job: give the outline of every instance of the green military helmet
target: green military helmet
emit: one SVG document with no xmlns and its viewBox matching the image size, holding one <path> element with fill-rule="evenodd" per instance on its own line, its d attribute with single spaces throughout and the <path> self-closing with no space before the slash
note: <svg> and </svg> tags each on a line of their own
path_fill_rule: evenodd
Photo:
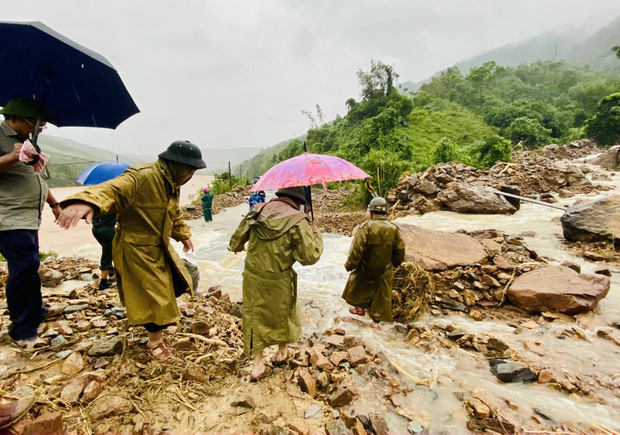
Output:
<svg viewBox="0 0 620 435">
<path fill-rule="evenodd" d="M 305 193 L 303 187 L 288 187 L 284 188 L 281 188 L 276 191 L 275 194 L 278 197 L 284 196 L 301 201 L 302 204 L 306 205 L 306 200 Z"/>
<path fill-rule="evenodd" d="M 371 212 L 381 214 L 386 214 L 387 212 L 387 203 L 385 199 L 377 196 L 373 198 L 370 202 L 368 206 L 368 212 Z"/>
<path fill-rule="evenodd" d="M 43 122 L 48 122 L 55 123 L 49 111 L 43 102 L 29 98 L 13 98 L 7 102 L 5 106 L 0 111 L 1 114 L 15 116 L 37 120 L 37 119 Z"/>
<path fill-rule="evenodd" d="M 181 163 L 192 167 L 196 169 L 201 169 L 206 168 L 206 165 L 202 158 L 201 152 L 198 146 L 188 141 L 175 141 L 166 148 L 168 149 L 157 156 L 165 160 Z"/>
</svg>

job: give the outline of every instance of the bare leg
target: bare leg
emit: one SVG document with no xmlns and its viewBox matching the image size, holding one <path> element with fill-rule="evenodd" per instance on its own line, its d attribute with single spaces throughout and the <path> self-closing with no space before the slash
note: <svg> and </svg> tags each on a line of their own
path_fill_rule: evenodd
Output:
<svg viewBox="0 0 620 435">
<path fill-rule="evenodd" d="M 278 362 L 278 363 L 283 361 L 288 357 L 288 353 L 287 344 L 285 343 L 280 343 L 278 346 L 278 350 L 274 356 L 274 361 Z"/>
<path fill-rule="evenodd" d="M 263 350 L 257 352 L 254 357 L 253 364 L 251 372 L 251 377 L 256 378 L 260 377 L 265 371 L 266 368 L 263 361 Z"/>
<path fill-rule="evenodd" d="M 162 331 L 154 332 L 148 332 L 148 342 L 146 346 L 147 348 L 152 349 L 158 346 L 160 343 L 163 344 L 163 329 Z"/>
<path fill-rule="evenodd" d="M 380 322 L 371 321 L 371 325 L 370 323 L 371 328 L 378 330 L 380 330 L 381 329 L 379 323 Z"/>
</svg>

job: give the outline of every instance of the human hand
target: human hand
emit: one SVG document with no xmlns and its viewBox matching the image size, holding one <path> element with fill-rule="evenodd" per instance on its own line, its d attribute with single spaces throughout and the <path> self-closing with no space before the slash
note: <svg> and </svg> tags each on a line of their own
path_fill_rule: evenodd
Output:
<svg viewBox="0 0 620 435">
<path fill-rule="evenodd" d="M 62 208 L 58 204 L 54 206 L 51 209 L 54 215 L 55 219 L 55 221 L 53 222 L 57 223 L 59 218 L 62 211 Z"/>
<path fill-rule="evenodd" d="M 13 145 L 13 150 L 10 154 L 11 159 L 15 161 L 19 161 L 19 158 L 21 150 L 23 146 L 23 143 L 19 142 Z"/>
<path fill-rule="evenodd" d="M 76 226 L 79 221 L 84 218 L 86 223 L 90 224 L 94 215 L 94 210 L 92 205 L 81 203 L 79 204 L 72 204 L 62 210 L 57 219 L 56 222 L 59 226 L 65 229 Z"/>
<path fill-rule="evenodd" d="M 192 240 L 188 238 L 189 239 L 182 240 L 181 242 L 183 245 L 183 252 L 187 253 L 188 252 L 191 250 L 193 253 L 194 251 L 194 246 Z"/>
</svg>

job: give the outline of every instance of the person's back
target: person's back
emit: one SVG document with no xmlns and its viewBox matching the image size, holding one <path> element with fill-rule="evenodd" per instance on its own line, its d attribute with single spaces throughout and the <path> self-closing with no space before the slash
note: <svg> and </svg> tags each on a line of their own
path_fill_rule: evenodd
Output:
<svg viewBox="0 0 620 435">
<path fill-rule="evenodd" d="M 395 253 L 394 242 L 399 235 L 399 231 L 397 227 L 382 216 L 377 216 L 363 224 L 358 230 L 363 233 L 364 241 L 364 247 L 361 261 L 368 275 L 380 275 L 390 266 L 398 266 L 402 260 L 398 261 L 397 259 L 393 258 Z M 350 270 L 345 264 L 345 269 Z"/>
</svg>

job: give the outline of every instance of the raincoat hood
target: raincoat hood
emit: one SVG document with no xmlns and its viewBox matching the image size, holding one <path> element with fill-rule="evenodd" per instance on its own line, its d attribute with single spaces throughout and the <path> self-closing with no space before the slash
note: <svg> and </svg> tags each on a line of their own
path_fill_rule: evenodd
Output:
<svg viewBox="0 0 620 435">
<path fill-rule="evenodd" d="M 294 201 L 289 198 L 284 197 L 273 199 L 267 203 L 258 204 L 250 214 L 249 219 L 253 220 L 250 224 L 256 235 L 263 240 L 273 240 L 280 237 L 292 227 L 301 221 L 308 218 L 296 208 Z"/>
</svg>

